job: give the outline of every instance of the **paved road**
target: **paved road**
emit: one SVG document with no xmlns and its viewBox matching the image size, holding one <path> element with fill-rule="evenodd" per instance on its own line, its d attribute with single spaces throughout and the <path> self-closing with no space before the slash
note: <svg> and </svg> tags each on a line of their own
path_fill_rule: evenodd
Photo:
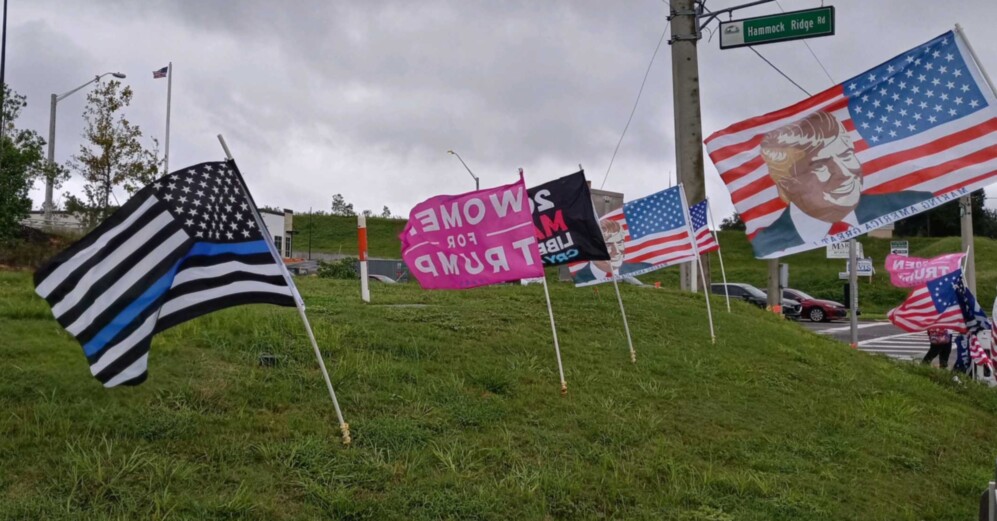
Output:
<svg viewBox="0 0 997 521">
<path fill-rule="evenodd" d="M 927 334 L 923 332 L 913 333 L 908 333 L 896 327 L 887 321 L 860 321 L 858 325 L 859 340 L 858 348 L 864 351 L 882 354 L 890 357 L 909 360 L 922 358 L 927 351 L 929 346 Z M 828 323 L 813 323 L 806 321 L 800 321 L 801 325 L 819 334 L 830 336 L 846 343 L 850 343 L 850 326 L 848 321 L 839 321 Z"/>
</svg>

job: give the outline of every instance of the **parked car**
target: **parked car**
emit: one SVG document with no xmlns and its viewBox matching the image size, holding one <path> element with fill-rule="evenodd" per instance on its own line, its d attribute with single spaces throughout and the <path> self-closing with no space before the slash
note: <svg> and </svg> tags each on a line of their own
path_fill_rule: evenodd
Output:
<svg viewBox="0 0 997 521">
<path fill-rule="evenodd" d="M 807 318 L 813 322 L 831 321 L 837 319 L 845 318 L 848 314 L 847 309 L 843 304 L 833 301 L 815 298 L 802 291 L 788 288 L 783 288 L 782 297 L 795 300 L 800 302 L 802 307 L 801 312 L 802 317 Z"/>
<path fill-rule="evenodd" d="M 397 282 L 397 281 L 387 276 L 378 274 L 368 274 L 369 280 L 376 281 L 384 283 L 393 284 Z"/>
<path fill-rule="evenodd" d="M 726 286 L 726 292 L 733 298 L 738 298 L 752 303 L 762 308 L 767 307 L 767 296 L 764 292 L 749 284 L 739 283 L 728 283 Z M 796 319 L 800 317 L 802 307 L 799 301 L 787 298 L 782 298 L 782 311 L 785 316 L 789 318 Z M 725 295 L 725 285 L 722 283 L 715 283 L 711 285 L 712 294 Z"/>
</svg>

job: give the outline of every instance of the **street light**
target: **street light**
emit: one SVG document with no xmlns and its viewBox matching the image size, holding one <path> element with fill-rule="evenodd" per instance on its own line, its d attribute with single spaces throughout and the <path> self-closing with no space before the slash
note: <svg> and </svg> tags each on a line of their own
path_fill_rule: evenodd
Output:
<svg viewBox="0 0 997 521">
<path fill-rule="evenodd" d="M 89 85 L 100 80 L 103 76 L 111 75 L 117 78 L 122 79 L 126 78 L 125 74 L 118 72 L 108 72 L 96 76 L 91 80 L 78 87 L 60 95 L 51 94 L 50 117 L 50 122 L 48 146 L 48 159 L 49 167 L 54 170 L 49 174 L 54 174 L 55 131 L 57 102 L 62 100 Z M 46 176 L 46 185 L 44 209 L 44 218 L 47 226 L 51 226 L 51 212 L 53 204 L 53 182 L 52 175 Z"/>
<path fill-rule="evenodd" d="M 472 177 L 475 181 L 476 191 L 480 189 L 479 182 L 479 178 L 473 173 L 462 159 L 456 152 L 452 150 L 447 150 L 448 153 L 457 157 L 464 167 Z"/>
</svg>

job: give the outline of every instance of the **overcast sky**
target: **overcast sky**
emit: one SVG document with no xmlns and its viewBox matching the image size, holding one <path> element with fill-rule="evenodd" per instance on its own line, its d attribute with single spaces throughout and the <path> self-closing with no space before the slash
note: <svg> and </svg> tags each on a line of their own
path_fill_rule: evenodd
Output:
<svg viewBox="0 0 997 521">
<path fill-rule="evenodd" d="M 475 183 L 448 149 L 457 150 L 485 187 L 514 182 L 518 167 L 524 167 L 528 186 L 574 172 L 581 163 L 594 187 L 600 187 L 669 12 L 664 0 L 590 1 L 367 1 L 55 0 L 9 0 L 6 81 L 30 103 L 17 124 L 48 136 L 49 95 L 65 93 L 102 72 L 123 71 L 135 94 L 126 114 L 150 138 L 165 139 L 167 80 L 152 78 L 152 71 L 173 62 L 170 169 L 224 157 L 215 135 L 223 133 L 258 203 L 306 212 L 310 208 L 328 210 L 333 193 L 340 193 L 359 210 L 388 208 L 404 216 L 414 204 L 433 195 L 469 191 Z M 997 75 L 997 0 L 840 0 L 826 3 L 836 7 L 836 35 L 806 40 L 836 84 L 961 24 L 987 71 Z M 789 105 L 807 96 L 746 48 L 720 51 L 717 38 L 708 34 L 698 43 L 704 137 L 732 123 Z M 665 42 L 657 55 L 633 120 L 604 186 L 634 199 L 674 183 L 674 159 L 670 47 Z M 834 84 L 801 40 L 755 47 L 811 94 Z M 55 159 L 62 163 L 80 148 L 85 90 L 59 102 Z M 729 195 L 707 157 L 705 176 L 716 219 L 733 213 Z M 820 6 L 820 0 L 784 0 L 736 12 L 738 18 Z M 747 1 L 709 0 L 707 7 L 716 10 Z M 40 184 L 32 193 L 37 209 L 44 195 Z M 74 180 L 63 189 L 78 191 L 80 184 Z"/>
</svg>

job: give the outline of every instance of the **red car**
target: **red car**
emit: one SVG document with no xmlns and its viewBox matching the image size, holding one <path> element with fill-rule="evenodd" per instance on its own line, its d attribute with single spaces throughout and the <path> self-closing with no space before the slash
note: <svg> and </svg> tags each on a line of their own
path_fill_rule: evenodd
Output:
<svg viewBox="0 0 997 521">
<path fill-rule="evenodd" d="M 793 289 L 783 289 L 783 298 L 793 299 L 801 302 L 801 317 L 807 318 L 813 322 L 830 321 L 847 317 L 847 308 L 842 304 L 837 302 L 815 298 L 799 290 Z"/>
</svg>

